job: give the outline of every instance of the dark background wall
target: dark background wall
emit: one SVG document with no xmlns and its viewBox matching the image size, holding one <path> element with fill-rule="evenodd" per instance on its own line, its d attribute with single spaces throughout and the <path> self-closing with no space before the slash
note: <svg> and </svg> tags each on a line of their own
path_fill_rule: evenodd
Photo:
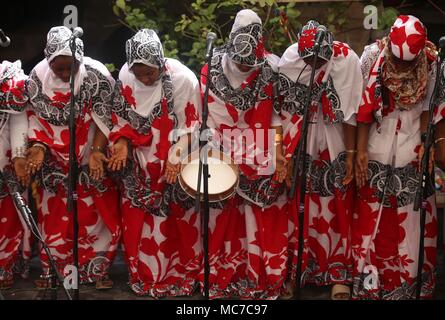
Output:
<svg viewBox="0 0 445 320">
<path fill-rule="evenodd" d="M 43 50 L 45 45 L 47 33 L 52 26 L 62 25 L 66 15 L 63 12 L 65 6 L 72 4 L 78 8 L 78 24 L 84 31 L 83 42 L 84 40 L 86 54 L 104 63 L 115 63 L 118 67 L 125 61 L 124 45 L 126 40 L 134 33 L 119 23 L 113 13 L 112 8 L 113 1 L 107 0 L 58 0 L 42 1 L 20 0 L 9 0 L 0 4 L 1 15 L 0 26 L 11 39 L 11 45 L 7 48 L 0 48 L 0 60 L 12 60 L 21 59 L 26 72 L 30 71 L 43 57 Z"/>
</svg>

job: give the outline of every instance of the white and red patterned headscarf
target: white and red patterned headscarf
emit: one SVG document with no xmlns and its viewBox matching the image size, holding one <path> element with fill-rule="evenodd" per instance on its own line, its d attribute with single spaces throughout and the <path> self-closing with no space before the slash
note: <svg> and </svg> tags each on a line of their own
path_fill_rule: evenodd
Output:
<svg viewBox="0 0 445 320">
<path fill-rule="evenodd" d="M 317 33 L 317 29 L 320 25 L 317 21 L 311 20 L 303 27 L 298 36 L 298 45 L 299 57 L 304 58 L 302 59 L 312 56 L 314 53 L 315 38 Z M 319 57 L 326 61 L 329 61 L 333 53 L 333 37 L 331 32 L 327 31 L 322 43 L 321 48 L 319 53 Z"/>
<path fill-rule="evenodd" d="M 25 94 L 25 81 L 27 78 L 22 69 L 21 60 L 14 62 L 4 61 L 0 63 L 0 112 L 13 113 L 18 113 L 22 112 L 26 104 L 27 98 Z M 2 117 L 0 115 L 0 129 L 1 127 L 1 121 Z"/>
<path fill-rule="evenodd" d="M 427 38 L 426 28 L 418 18 L 410 15 L 400 15 L 397 19 L 391 29 L 389 36 L 392 54 L 403 61 L 413 61 L 420 53 L 424 49 Z"/>
<path fill-rule="evenodd" d="M 427 41 L 426 29 L 417 17 L 400 15 L 391 29 L 389 36 L 377 41 L 380 52 L 368 75 L 368 82 L 362 97 L 362 100 L 357 118 L 358 122 L 363 122 L 370 123 L 377 120 L 377 129 L 379 132 L 382 119 L 395 109 L 408 110 L 414 107 L 424 99 L 427 92 L 428 76 L 429 68 L 434 59 L 430 52 L 434 50 L 434 46 L 431 42 Z M 411 61 L 409 67 L 401 71 L 399 67 L 394 61 L 393 56 L 404 61 Z M 389 97 L 388 106 L 383 105 L 382 93 L 384 86 L 389 92 Z"/>
</svg>

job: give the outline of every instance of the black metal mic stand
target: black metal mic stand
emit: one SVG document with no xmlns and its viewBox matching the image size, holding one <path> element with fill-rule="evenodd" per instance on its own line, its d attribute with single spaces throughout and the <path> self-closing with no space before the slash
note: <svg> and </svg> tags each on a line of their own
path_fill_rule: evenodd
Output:
<svg viewBox="0 0 445 320">
<path fill-rule="evenodd" d="M 75 82 L 76 60 L 75 53 L 76 55 L 76 37 L 72 37 L 69 41 L 72 54 L 72 60 L 70 82 L 70 88 L 71 92 L 70 101 L 69 128 L 70 137 L 69 156 L 68 188 L 67 201 L 68 212 L 72 213 L 73 229 L 73 261 L 77 278 L 75 282 L 73 290 L 74 292 L 74 300 L 79 300 L 79 271 L 78 248 L 78 235 L 79 231 L 78 220 L 78 210 L 77 205 L 78 195 L 77 191 L 78 171 L 78 162 L 76 152 L 76 135 L 75 112 L 75 91 L 74 86 Z"/>
<path fill-rule="evenodd" d="M 203 213 L 202 218 L 203 238 L 204 260 L 204 295 L 206 299 L 209 299 L 209 276 L 210 272 L 209 255 L 209 236 L 208 232 L 209 226 L 209 198 L 208 187 L 209 171 L 207 157 L 208 159 L 208 150 L 207 146 L 210 138 L 209 135 L 209 129 L 207 125 L 208 113 L 209 115 L 208 105 L 209 85 L 211 80 L 209 76 L 211 68 L 211 64 L 213 55 L 213 46 L 206 58 L 207 65 L 206 86 L 204 94 L 202 121 L 199 133 L 199 167 L 198 171 L 197 194 L 195 201 L 195 209 L 197 212 L 201 211 L 201 201 L 203 202 Z M 201 180 L 203 184 L 203 195 L 201 199 Z"/>
<path fill-rule="evenodd" d="M 296 277 L 296 286 L 294 296 L 295 299 L 300 299 L 301 291 L 302 261 L 304 246 L 304 207 L 306 190 L 307 178 L 307 137 L 309 125 L 310 107 L 312 101 L 311 94 L 314 81 L 319 52 L 319 46 L 317 49 L 314 45 L 314 52 L 309 85 L 308 85 L 304 102 L 304 111 L 302 127 L 302 131 L 298 145 L 292 156 L 293 168 L 290 192 L 289 193 L 289 198 L 292 199 L 295 197 L 297 184 L 297 179 L 300 187 L 298 209 L 298 251 Z M 301 173 L 299 174 L 301 164 Z"/>
</svg>

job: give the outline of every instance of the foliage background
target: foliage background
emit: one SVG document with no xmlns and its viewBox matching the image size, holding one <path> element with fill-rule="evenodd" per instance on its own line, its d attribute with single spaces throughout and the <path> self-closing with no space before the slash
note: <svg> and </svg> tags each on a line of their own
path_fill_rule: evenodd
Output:
<svg viewBox="0 0 445 320">
<path fill-rule="evenodd" d="M 213 31 L 219 36 L 215 45 L 220 45 L 225 42 L 229 34 L 235 15 L 240 9 L 249 8 L 258 13 L 263 22 L 263 32 L 266 49 L 280 56 L 290 44 L 295 41 L 297 32 L 306 21 L 302 20 L 301 3 L 282 3 L 276 0 L 184 0 L 180 1 L 158 0 L 114 0 L 112 9 L 119 22 L 131 29 L 135 32 L 140 29 L 145 28 L 155 29 L 161 38 L 166 56 L 176 58 L 184 62 L 191 70 L 198 71 L 204 60 L 205 39 L 208 32 Z M 343 1 L 339 2 L 330 2 L 324 15 L 318 19 L 320 23 L 325 24 L 334 34 L 347 31 L 349 22 L 348 15 L 348 10 L 354 1 Z M 393 23 L 398 14 L 397 10 L 393 8 L 386 8 L 379 11 L 379 29 L 385 29 Z M 382 1 L 375 1 L 366 1 L 366 4 L 374 4 L 382 9 Z M 113 69 L 113 65 L 108 66 Z"/>
</svg>

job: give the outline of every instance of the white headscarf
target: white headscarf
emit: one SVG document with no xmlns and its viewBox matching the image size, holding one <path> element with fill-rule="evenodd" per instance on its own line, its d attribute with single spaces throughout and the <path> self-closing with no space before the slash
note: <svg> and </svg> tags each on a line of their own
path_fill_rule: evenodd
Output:
<svg viewBox="0 0 445 320">
<path fill-rule="evenodd" d="M 235 20 L 232 26 L 231 33 L 232 34 L 233 34 L 240 29 L 248 25 L 256 23 L 262 25 L 262 22 L 260 18 L 253 10 L 249 9 L 243 9 L 238 12 L 235 18 Z"/>
<path fill-rule="evenodd" d="M 148 66 L 155 67 L 161 69 L 164 67 L 165 63 L 162 44 L 158 36 L 154 30 L 148 29 L 142 29 L 135 34 L 131 39 L 127 40 L 126 45 L 126 53 L 127 63 L 129 70 L 136 63 L 140 63 L 144 64 Z"/>
<path fill-rule="evenodd" d="M 49 65 L 51 61 L 58 56 L 72 56 L 72 53 L 69 40 L 72 34 L 71 30 L 63 26 L 51 28 L 47 36 L 47 43 L 44 52 L 46 59 L 40 62 L 34 69 L 42 83 L 42 92 L 51 98 L 55 95 L 55 92 L 59 92 L 66 95 L 70 90 L 70 82 L 64 82 L 58 77 L 54 73 Z M 83 61 L 83 43 L 81 39 L 76 39 L 76 52 L 75 54 L 76 60 L 80 62 L 79 70 L 75 76 L 75 93 L 76 95 L 79 91 L 83 80 L 86 75 L 86 70 Z"/>
<path fill-rule="evenodd" d="M 47 42 L 46 46 L 44 50 L 45 56 L 49 64 L 55 57 L 60 55 L 67 56 L 71 56 L 72 52 L 70 46 L 71 41 L 68 40 L 72 37 L 72 33 L 70 29 L 64 26 L 60 26 L 51 28 L 47 35 Z M 82 40 L 76 37 L 76 51 L 75 56 L 78 61 L 82 62 L 83 57 L 84 53 L 84 46 Z"/>
<path fill-rule="evenodd" d="M 121 69 L 119 75 L 119 79 L 122 83 L 124 87 L 127 86 L 131 88 L 132 94 L 136 101 L 135 111 L 143 117 L 147 117 L 153 109 L 161 100 L 163 88 L 161 79 L 158 79 L 153 85 L 147 86 L 138 80 L 130 69 L 136 63 L 141 63 L 149 66 L 156 67 L 163 70 L 165 66 L 165 61 L 162 44 L 157 34 L 153 30 L 147 29 L 142 29 L 136 33 L 133 37 L 126 42 L 126 47 L 127 63 Z M 161 71 L 160 78 L 162 77 L 164 71 Z"/>
<path fill-rule="evenodd" d="M 262 22 L 259 16 L 253 11 L 249 9 L 245 9 L 238 12 L 231 30 L 229 41 L 226 46 L 226 52 L 223 56 L 221 62 L 224 74 L 228 79 L 230 84 L 234 89 L 239 88 L 246 79 L 265 61 L 264 56 L 264 49 L 262 41 Z M 254 67 L 246 72 L 239 70 L 235 63 Z"/>
<path fill-rule="evenodd" d="M 262 22 L 258 15 L 253 11 L 249 9 L 244 9 L 237 13 L 229 38 L 229 40 L 226 46 L 228 57 L 236 63 L 248 66 L 258 66 L 264 63 L 265 59 L 265 54 L 262 33 Z"/>
</svg>

